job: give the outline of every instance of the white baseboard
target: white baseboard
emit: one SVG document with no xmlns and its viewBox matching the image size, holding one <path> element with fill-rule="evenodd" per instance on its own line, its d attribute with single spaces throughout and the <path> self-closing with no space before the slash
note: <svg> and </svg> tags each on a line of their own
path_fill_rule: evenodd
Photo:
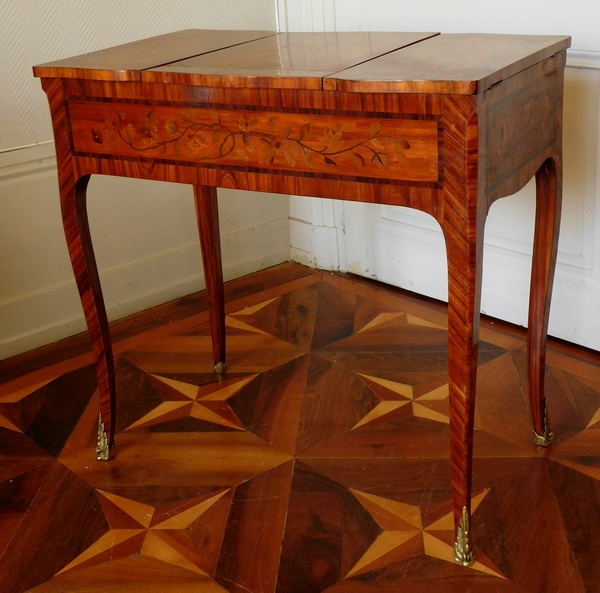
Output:
<svg viewBox="0 0 600 593">
<path fill-rule="evenodd" d="M 199 245 L 191 244 L 181 248 L 166 252 L 141 260 L 100 272 L 108 317 L 112 321 L 200 290 L 205 288 Z M 74 280 L 31 293 L 0 302 L 0 317 L 3 321 L 2 333 L 5 337 L 0 340 L 0 360 L 84 331 L 85 325 Z M 288 219 L 284 218 L 251 228 L 241 230 L 222 236 L 223 268 L 225 280 L 237 278 L 290 260 Z M 57 312 L 67 312 L 78 311 L 77 315 L 70 314 L 57 318 Z"/>
</svg>

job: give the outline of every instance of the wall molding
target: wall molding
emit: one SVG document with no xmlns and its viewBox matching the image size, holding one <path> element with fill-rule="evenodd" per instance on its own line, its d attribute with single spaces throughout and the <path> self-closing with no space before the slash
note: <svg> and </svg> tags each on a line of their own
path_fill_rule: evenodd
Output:
<svg viewBox="0 0 600 593">
<path fill-rule="evenodd" d="M 569 49 L 567 51 L 567 60 L 566 65 L 567 67 L 600 69 L 600 52 L 596 51 Z"/>
<path fill-rule="evenodd" d="M 21 147 L 16 147 L 4 150 L 0 154 L 0 181 L 5 180 L 11 177 L 22 175 L 34 170 L 40 172 L 41 169 L 56 168 L 56 161 L 54 140 L 42 143 Z"/>
</svg>

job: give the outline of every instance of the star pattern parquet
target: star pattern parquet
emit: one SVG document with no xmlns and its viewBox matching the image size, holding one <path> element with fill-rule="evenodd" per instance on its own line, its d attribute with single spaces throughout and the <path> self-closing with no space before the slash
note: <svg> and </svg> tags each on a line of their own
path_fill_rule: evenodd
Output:
<svg viewBox="0 0 600 593">
<path fill-rule="evenodd" d="M 390 290 L 337 275 L 317 272 L 227 303 L 228 368 L 222 378 L 212 373 L 210 333 L 205 312 L 166 324 L 123 341 L 117 348 L 117 457 L 109 463 L 97 463 L 94 453 L 98 407 L 93 366 L 75 361 L 68 370 L 49 370 L 0 386 L 0 592 L 90 592 L 373 593 L 377 591 L 447 591 L 547 593 L 600 591 L 600 366 L 551 351 L 548 356 L 547 392 L 556 445 L 545 451 L 533 446 L 530 420 L 523 388 L 526 383 L 525 337 L 484 324 L 481 331 L 473 483 L 473 526 L 477 562 L 468 569 L 453 563 L 453 529 L 450 501 L 446 318 L 442 309 Z"/>
</svg>

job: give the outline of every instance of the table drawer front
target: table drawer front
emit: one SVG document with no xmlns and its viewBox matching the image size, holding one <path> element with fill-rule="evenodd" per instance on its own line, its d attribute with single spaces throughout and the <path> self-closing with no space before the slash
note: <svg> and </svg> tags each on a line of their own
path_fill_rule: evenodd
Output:
<svg viewBox="0 0 600 593">
<path fill-rule="evenodd" d="M 286 170 L 319 174 L 330 174 L 422 182 L 437 182 L 439 178 L 439 158 L 438 124 L 435 120 L 386 119 L 230 110 L 75 101 L 69 103 L 74 150 L 83 153 L 148 158 L 182 162 L 192 162 L 250 168 Z"/>
</svg>

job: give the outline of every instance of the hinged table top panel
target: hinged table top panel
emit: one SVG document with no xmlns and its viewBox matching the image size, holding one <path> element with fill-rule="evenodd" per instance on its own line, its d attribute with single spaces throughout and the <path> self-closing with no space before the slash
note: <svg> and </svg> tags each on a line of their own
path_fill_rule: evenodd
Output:
<svg viewBox="0 0 600 593">
<path fill-rule="evenodd" d="M 265 38 L 240 46 L 233 47 L 170 64 L 163 67 L 150 69 L 142 73 L 142 80 L 152 82 L 175 83 L 199 86 L 230 88 L 291 88 L 321 90 L 324 77 L 337 73 L 353 66 L 371 61 L 375 58 L 439 34 L 437 33 L 367 32 L 312 33 L 296 32 Z"/>
<path fill-rule="evenodd" d="M 96 80 L 129 81 L 141 80 L 141 71 L 198 55 L 269 36 L 278 35 L 273 31 L 209 30 L 190 29 L 162 35 L 40 65 L 34 67 L 34 75 L 38 77 L 59 78 L 76 78 Z"/>
<path fill-rule="evenodd" d="M 570 47 L 570 36 L 412 33 L 392 32 L 280 33 L 261 31 L 185 30 L 35 67 L 34 75 L 45 78 L 77 78 L 116 81 L 136 81 L 222 88 L 284 88 L 369 93 L 407 93 L 476 94 L 509 77 Z"/>
<path fill-rule="evenodd" d="M 405 92 L 459 94 L 476 94 L 509 77 L 569 47 L 572 39 L 568 36 L 511 35 L 496 34 L 441 34 L 423 42 L 383 56 L 367 64 L 362 64 L 345 70 L 324 80 L 324 89 L 352 92 Z"/>
</svg>

